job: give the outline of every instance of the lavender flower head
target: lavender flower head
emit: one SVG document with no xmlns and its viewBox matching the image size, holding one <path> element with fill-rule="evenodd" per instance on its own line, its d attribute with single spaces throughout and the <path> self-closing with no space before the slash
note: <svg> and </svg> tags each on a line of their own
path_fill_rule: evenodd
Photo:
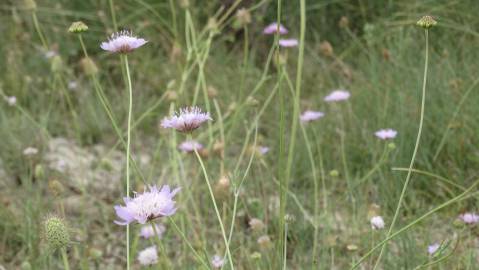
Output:
<svg viewBox="0 0 479 270">
<path fill-rule="evenodd" d="M 288 48 L 291 47 L 297 47 L 299 43 L 297 39 L 281 39 L 278 41 L 279 45 L 279 46 Z"/>
<path fill-rule="evenodd" d="M 104 50 L 116 53 L 128 53 L 142 46 L 148 42 L 145 39 L 139 38 L 133 36 L 131 31 L 122 30 L 124 31 L 117 32 L 111 35 L 107 42 L 102 42 L 100 47 Z"/>
<path fill-rule="evenodd" d="M 197 152 L 205 147 L 200 143 L 194 140 L 187 140 L 183 142 L 177 147 L 180 149 L 180 150 L 186 153 L 194 152 L 196 148 Z"/>
<path fill-rule="evenodd" d="M 333 102 L 347 100 L 350 96 L 350 92 L 345 90 L 336 90 L 332 92 L 329 95 L 324 98 L 324 101 L 329 102 Z"/>
<path fill-rule="evenodd" d="M 287 34 L 288 32 L 288 31 L 284 26 L 280 24 L 279 27 L 279 33 L 278 30 L 278 24 L 275 22 L 268 25 L 268 26 L 264 28 L 263 33 L 263 34 L 267 35 L 271 35 L 277 33 L 281 34 L 279 35 Z"/>
<path fill-rule="evenodd" d="M 170 117 L 165 117 L 161 122 L 161 126 L 164 128 L 173 128 L 181 132 L 189 133 L 198 128 L 206 121 L 212 120 L 209 113 L 202 112 L 200 108 L 196 107 L 188 107 L 180 109 L 180 113 L 176 113 Z"/>
<path fill-rule="evenodd" d="M 459 217 L 464 223 L 469 224 L 474 224 L 479 222 L 479 215 L 478 215 L 474 213 L 465 213 L 459 216 Z"/>
<path fill-rule="evenodd" d="M 300 121 L 303 123 L 305 123 L 320 119 L 322 117 L 325 115 L 324 113 L 319 111 L 315 111 L 307 110 L 300 115 Z"/>
<path fill-rule="evenodd" d="M 395 138 L 397 134 L 397 131 L 392 129 L 382 129 L 376 132 L 375 131 L 375 136 L 379 138 L 380 139 L 384 140 L 391 139 Z"/>
<path fill-rule="evenodd" d="M 138 257 L 138 261 L 139 261 L 141 265 L 146 266 L 154 265 L 154 264 L 158 263 L 158 254 L 156 246 L 151 246 L 139 252 Z"/>
<path fill-rule="evenodd" d="M 218 269 L 222 268 L 222 265 L 223 267 L 225 261 L 224 258 L 223 258 L 218 255 L 214 255 L 212 258 L 211 263 L 214 269 Z"/>
<path fill-rule="evenodd" d="M 147 222 L 160 217 L 173 215 L 176 211 L 175 202 L 173 198 L 180 189 L 179 187 L 171 191 L 169 185 L 165 185 L 159 190 L 157 186 L 150 186 L 148 191 L 138 194 L 137 192 L 133 198 L 124 197 L 125 206 L 119 205 L 114 206 L 117 216 L 122 220 L 113 222 L 119 225 L 126 225 L 135 221 L 141 224 L 145 224 Z"/>
<path fill-rule="evenodd" d="M 149 224 L 142 226 L 142 227 L 140 231 L 140 236 L 146 239 L 150 238 L 156 235 L 155 231 L 153 227 L 154 225 L 159 238 L 161 238 L 163 234 L 166 230 L 165 226 L 160 224 L 156 224 L 152 225 L 153 224 Z"/>
<path fill-rule="evenodd" d="M 430 255 L 432 255 L 437 252 L 437 251 L 440 247 L 440 244 L 436 243 L 429 245 L 427 250 Z"/>
<path fill-rule="evenodd" d="M 375 230 L 383 229 L 385 227 L 385 223 L 382 217 L 380 216 L 373 216 L 370 221 L 372 229 Z"/>
</svg>

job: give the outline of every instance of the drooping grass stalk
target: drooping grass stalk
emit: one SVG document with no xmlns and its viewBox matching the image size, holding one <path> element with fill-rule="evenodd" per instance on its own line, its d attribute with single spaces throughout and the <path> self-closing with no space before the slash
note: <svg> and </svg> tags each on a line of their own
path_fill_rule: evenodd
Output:
<svg viewBox="0 0 479 270">
<path fill-rule="evenodd" d="M 70 269 L 69 266 L 68 256 L 66 252 L 66 248 L 61 248 L 60 250 L 63 262 L 64 268 L 64 270 L 68 270 Z"/>
<path fill-rule="evenodd" d="M 34 26 L 43 46 L 45 50 L 49 50 L 49 46 L 47 41 L 41 30 L 36 13 L 35 9 L 33 12 L 32 10 L 32 17 L 34 25 Z"/>
<path fill-rule="evenodd" d="M 423 81 L 422 92 L 422 96 L 419 126 L 415 145 L 412 157 L 410 163 L 409 168 L 403 188 L 397 205 L 396 210 L 388 230 L 386 237 L 387 240 L 392 234 L 393 229 L 399 215 L 400 210 L 405 196 L 408 185 L 410 181 L 420 141 L 422 132 L 425 108 L 426 88 L 428 68 L 428 56 L 429 54 L 428 49 L 429 45 L 428 36 L 428 30 L 426 27 L 425 32 L 425 60 Z M 381 250 L 374 266 L 373 270 L 377 269 L 387 245 L 387 241 L 382 241 L 382 245 Z"/>
</svg>

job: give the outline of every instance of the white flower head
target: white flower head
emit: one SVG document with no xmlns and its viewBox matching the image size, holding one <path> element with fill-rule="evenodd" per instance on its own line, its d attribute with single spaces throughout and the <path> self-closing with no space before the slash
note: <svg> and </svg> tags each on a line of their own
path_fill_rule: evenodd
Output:
<svg viewBox="0 0 479 270">
<path fill-rule="evenodd" d="M 307 110 L 300 115 L 300 121 L 303 123 L 305 123 L 313 121 L 321 118 L 325 115 L 324 113 L 319 111 L 315 111 Z"/>
<path fill-rule="evenodd" d="M 279 46 L 287 48 L 292 47 L 297 47 L 299 43 L 297 39 L 281 39 L 278 41 L 279 45 Z"/>
<path fill-rule="evenodd" d="M 200 143 L 194 140 L 187 140 L 183 142 L 177 147 L 180 149 L 180 150 L 186 153 L 194 152 L 195 148 L 198 151 L 202 149 L 203 149 L 204 146 Z"/>
<path fill-rule="evenodd" d="M 6 99 L 5 100 L 9 106 L 13 106 L 16 105 L 17 101 L 17 98 L 14 96 L 8 96 L 4 98 Z"/>
<path fill-rule="evenodd" d="M 382 129 L 375 132 L 375 136 L 379 138 L 380 139 L 384 140 L 391 139 L 395 138 L 397 134 L 397 131 L 392 129 Z"/>
<path fill-rule="evenodd" d="M 131 31 L 124 30 L 119 32 L 112 34 L 108 41 L 101 43 L 100 47 L 104 50 L 116 53 L 128 53 L 142 46 L 148 42 L 142 38 L 138 38 L 133 35 Z"/>
<path fill-rule="evenodd" d="M 139 261 L 141 265 L 146 266 L 154 265 L 154 264 L 158 263 L 158 254 L 156 246 L 151 246 L 139 252 L 138 257 L 138 261 Z"/>
<path fill-rule="evenodd" d="M 380 216 L 373 216 L 370 221 L 372 229 L 377 230 L 383 229 L 385 227 L 385 223 L 382 217 Z"/>
<path fill-rule="evenodd" d="M 334 102 L 346 100 L 350 97 L 350 92 L 345 90 L 336 90 L 332 92 L 329 95 L 324 98 L 324 101 L 329 102 Z"/>
<path fill-rule="evenodd" d="M 33 147 L 28 147 L 23 150 L 23 154 L 26 156 L 32 156 L 37 154 L 38 153 L 38 149 Z"/>
<path fill-rule="evenodd" d="M 218 269 L 219 269 L 223 266 L 225 261 L 224 258 L 223 258 L 218 255 L 214 255 L 212 258 L 211 263 L 213 267 L 213 268 Z"/>
</svg>

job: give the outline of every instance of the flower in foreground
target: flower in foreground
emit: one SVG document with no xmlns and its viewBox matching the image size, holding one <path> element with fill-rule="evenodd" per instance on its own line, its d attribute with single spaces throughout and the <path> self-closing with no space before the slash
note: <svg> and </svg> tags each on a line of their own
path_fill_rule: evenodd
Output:
<svg viewBox="0 0 479 270">
<path fill-rule="evenodd" d="M 183 142 L 177 147 L 182 151 L 186 153 L 193 152 L 194 152 L 195 148 L 198 151 L 202 149 L 203 149 L 204 146 L 200 143 L 194 140 L 187 140 Z"/>
<path fill-rule="evenodd" d="M 324 113 L 319 111 L 314 111 L 308 110 L 304 112 L 300 115 L 300 121 L 303 123 L 310 122 L 319 119 L 325 115 Z"/>
<path fill-rule="evenodd" d="M 9 97 L 5 97 L 5 101 L 7 102 L 9 106 L 13 106 L 16 105 L 17 101 L 17 98 L 14 96 L 7 96 Z"/>
<path fill-rule="evenodd" d="M 160 217 L 169 216 L 173 215 L 176 211 L 175 202 L 173 198 L 180 189 L 179 187 L 171 191 L 169 185 L 165 185 L 160 189 L 156 186 L 150 186 L 148 191 L 146 191 L 140 194 L 136 193 L 133 198 L 124 197 L 125 206 L 119 205 L 114 206 L 117 216 L 122 220 L 113 222 L 119 225 L 126 225 L 135 221 L 142 224 Z"/>
<path fill-rule="evenodd" d="M 218 269 L 219 269 L 223 266 L 225 261 L 224 258 L 223 258 L 218 255 L 214 255 L 212 258 L 211 263 L 213 267 L 213 268 Z"/>
<path fill-rule="evenodd" d="M 350 96 L 350 92 L 345 90 L 336 90 L 332 92 L 329 95 L 324 98 L 324 101 L 329 102 L 333 102 L 347 100 Z"/>
<path fill-rule="evenodd" d="M 264 28 L 263 33 L 263 34 L 270 35 L 277 33 L 281 34 L 280 35 L 289 33 L 288 32 L 288 31 L 284 26 L 280 24 L 279 27 L 279 33 L 278 30 L 278 24 L 275 22 L 268 25 L 268 26 Z"/>
<path fill-rule="evenodd" d="M 370 221 L 372 229 L 376 230 L 383 229 L 385 227 L 385 223 L 382 217 L 380 216 L 373 216 Z"/>
<path fill-rule="evenodd" d="M 157 232 L 159 238 L 161 238 L 163 234 L 166 230 L 165 226 L 160 224 L 156 224 L 152 225 L 153 224 L 149 224 L 142 226 L 142 227 L 140 231 L 140 236 L 146 239 L 150 238 L 156 235 Z M 155 229 L 152 227 L 155 226 Z M 156 228 L 156 232 L 155 234 L 155 230 Z"/>
<path fill-rule="evenodd" d="M 142 46 L 148 42 L 145 39 L 134 37 L 130 31 L 123 30 L 119 32 L 112 34 L 110 38 L 106 42 L 102 42 L 100 47 L 104 50 L 116 53 L 128 53 Z"/>
<path fill-rule="evenodd" d="M 479 222 L 479 215 L 478 215 L 474 213 L 465 213 L 459 216 L 459 217 L 464 223 L 469 224 L 474 224 Z"/>
<path fill-rule="evenodd" d="M 151 246 L 139 252 L 138 257 L 138 259 L 141 265 L 146 266 L 154 265 L 154 264 L 158 263 L 158 254 L 156 246 Z"/>
<path fill-rule="evenodd" d="M 428 249 L 428 253 L 431 255 L 434 255 L 432 254 L 436 253 L 440 246 L 440 244 L 436 243 L 429 245 L 427 251 Z"/>
<path fill-rule="evenodd" d="M 397 134 L 397 131 L 392 129 L 382 129 L 375 132 L 375 136 L 379 138 L 380 139 L 384 140 L 391 139 L 395 138 Z"/>
<path fill-rule="evenodd" d="M 284 47 L 297 47 L 299 43 L 297 39 L 281 39 L 278 41 L 279 45 L 279 46 Z"/>
<path fill-rule="evenodd" d="M 203 123 L 207 121 L 212 120 L 209 113 L 202 112 L 200 108 L 196 107 L 188 107 L 180 109 L 179 113 L 175 113 L 172 117 L 165 117 L 161 122 L 161 126 L 164 128 L 173 128 L 179 131 L 188 133 L 200 127 Z"/>
</svg>

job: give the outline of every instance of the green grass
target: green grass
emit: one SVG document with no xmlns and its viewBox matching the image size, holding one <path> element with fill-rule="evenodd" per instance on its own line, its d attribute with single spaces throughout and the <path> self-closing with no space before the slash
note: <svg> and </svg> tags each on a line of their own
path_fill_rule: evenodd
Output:
<svg viewBox="0 0 479 270">
<path fill-rule="evenodd" d="M 277 66 L 277 56 L 272 50 L 274 38 L 262 35 L 263 26 L 277 20 L 277 1 L 244 1 L 246 7 L 255 6 L 247 30 L 235 27 L 234 13 L 221 22 L 218 33 L 207 27 L 208 21 L 220 7 L 220 1 L 190 1 L 188 12 L 174 0 L 174 14 L 168 1 L 139 0 L 131 1 L 113 1 L 115 21 L 108 1 L 37 1 L 37 10 L 26 10 L 22 0 L 0 3 L 0 63 L 0 199 L 0 265 L 15 270 L 28 261 L 33 269 L 63 269 L 61 254 L 47 251 L 42 222 L 50 214 L 60 215 L 69 224 L 72 242 L 67 251 L 71 269 L 126 269 L 125 229 L 113 223 L 116 217 L 113 206 L 120 203 L 125 190 L 125 149 L 96 92 L 103 91 L 114 119 L 126 141 L 128 98 L 120 57 L 103 52 L 99 46 L 117 27 L 130 29 L 150 42 L 128 56 L 133 88 L 131 190 L 140 191 L 148 184 L 166 184 L 183 187 L 177 198 L 178 212 L 170 219 L 159 220 L 168 228 L 161 241 L 167 255 L 160 258 L 158 269 L 203 269 L 214 254 L 225 255 L 225 244 L 200 164 L 194 154 L 179 153 L 177 146 L 187 136 L 160 128 L 159 121 L 172 111 L 194 103 L 211 113 L 214 120 L 191 135 L 206 146 L 208 153 L 200 153 L 213 188 L 227 236 L 231 235 L 230 248 L 235 269 L 282 269 L 280 242 L 282 217 L 279 212 L 280 182 L 285 180 L 288 151 L 292 137 L 298 57 L 298 48 L 281 49 L 284 66 Z M 414 24 L 422 15 L 432 14 L 439 24 L 429 31 L 429 68 L 424 129 L 413 173 L 394 232 L 413 222 L 413 226 L 390 241 L 378 268 L 385 269 L 412 269 L 437 260 L 436 264 L 416 269 L 476 269 L 477 256 L 476 247 L 477 228 L 462 225 L 457 219 L 460 213 L 477 211 L 477 189 L 415 224 L 423 214 L 458 196 L 478 180 L 479 152 L 477 90 L 479 20 L 474 12 L 479 6 L 476 0 L 456 1 L 310 1 L 306 2 L 306 31 L 299 111 L 310 109 L 324 111 L 327 115 L 318 121 L 298 126 L 288 187 L 286 213 L 295 217 L 287 225 L 287 269 L 348 269 L 386 236 L 387 229 L 372 232 L 369 222 L 371 215 L 382 215 L 389 227 L 408 171 L 392 168 L 408 168 L 418 127 L 424 62 L 424 31 Z M 300 1 L 283 1 L 281 21 L 290 31 L 289 37 L 300 38 Z M 90 29 L 82 34 L 87 52 L 99 69 L 94 78 L 82 68 L 83 51 L 77 36 L 66 31 L 71 23 L 82 19 Z M 131 225 L 131 269 L 138 269 L 137 253 L 153 243 L 138 237 L 139 225 Z M 332 89 L 347 88 L 352 96 L 347 102 L 327 104 L 322 100 Z M 398 132 L 394 150 L 373 135 L 380 128 L 395 128 Z M 446 244 L 444 250 L 433 259 L 427 255 L 427 246 L 435 242 Z M 253 231 L 248 224 L 250 218 L 260 218 L 266 225 L 261 231 Z M 378 255 L 377 251 L 363 261 L 359 269 L 372 269 Z M 50 185 L 54 179 L 63 184 L 63 191 L 56 197 Z M 261 156 L 251 149 L 255 146 L 270 146 L 270 153 Z M 284 98 L 284 133 L 280 135 L 281 125 L 280 92 Z M 29 145 L 38 148 L 39 154 L 29 157 L 21 154 Z M 261 247 L 256 240 L 266 234 L 272 239 L 269 247 Z M 323 54 L 320 44 L 330 41 L 334 55 Z M 2 96 L 17 96 L 17 105 L 9 106 Z M 349 28 L 343 28 L 337 24 L 342 16 L 349 18 Z M 217 183 L 224 175 L 231 181 L 227 189 Z M 61 159 L 66 159 L 66 170 L 57 171 Z M 46 50 L 55 50 L 58 56 L 45 58 Z M 284 156 L 279 156 L 281 135 L 284 140 Z M 66 138 L 65 146 L 59 150 L 57 138 Z M 74 91 L 67 87 L 73 80 L 79 85 Z M 223 152 L 217 150 L 219 141 L 224 143 Z M 37 29 L 32 14 L 38 17 Z M 338 170 L 338 177 L 329 173 Z M 226 8 L 218 13 L 221 18 Z"/>
</svg>

